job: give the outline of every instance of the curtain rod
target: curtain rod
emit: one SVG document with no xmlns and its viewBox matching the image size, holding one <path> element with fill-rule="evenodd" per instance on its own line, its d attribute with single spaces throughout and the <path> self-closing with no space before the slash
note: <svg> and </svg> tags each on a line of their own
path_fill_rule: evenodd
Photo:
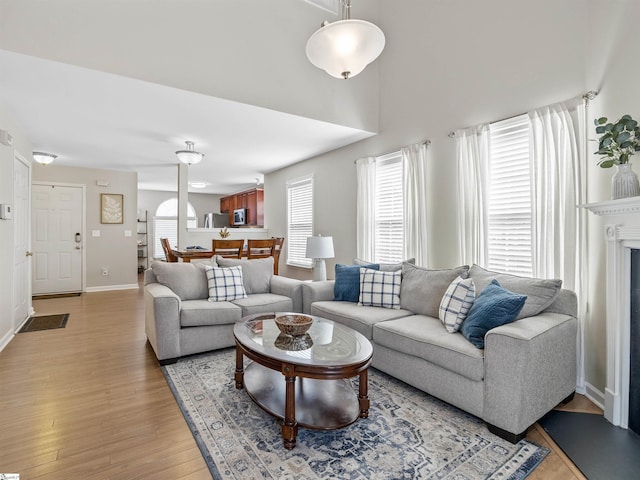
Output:
<svg viewBox="0 0 640 480">
<path fill-rule="evenodd" d="M 406 148 L 404 147 L 400 147 L 396 149 L 383 154 L 373 155 L 370 156 L 374 157 L 381 157 L 395 153 L 399 151 L 403 148 Z M 425 141 L 420 142 L 420 144 L 427 146 L 431 145 L 431 140 L 427 139 L 423 140 Z M 353 163 L 356 164 L 358 160 L 354 160 Z"/>
<path fill-rule="evenodd" d="M 587 107 L 589 105 L 589 101 L 595 99 L 599 92 L 591 90 L 582 95 L 582 99 L 584 99 Z M 510 119 L 511 118 L 526 114 L 526 113 L 518 114 L 514 115 L 490 122 L 491 123 L 495 123 Z M 450 131 L 447 136 L 450 138 L 455 138 L 455 131 Z"/>
</svg>

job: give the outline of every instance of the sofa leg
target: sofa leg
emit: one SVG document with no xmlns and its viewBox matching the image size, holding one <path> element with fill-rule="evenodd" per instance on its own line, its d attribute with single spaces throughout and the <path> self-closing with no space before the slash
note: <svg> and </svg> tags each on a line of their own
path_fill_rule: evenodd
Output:
<svg viewBox="0 0 640 480">
<path fill-rule="evenodd" d="M 164 366 L 176 363 L 179 358 L 180 357 L 175 357 L 177 358 L 173 358 L 160 360 L 159 361 L 160 366 Z"/>
<path fill-rule="evenodd" d="M 562 401 L 561 403 L 565 405 L 569 403 L 573 400 L 575 395 L 575 391 L 573 392 L 563 400 Z"/>
<path fill-rule="evenodd" d="M 486 423 L 489 431 L 494 434 L 514 444 L 518 443 L 519 441 L 523 439 L 526 435 L 527 430 L 526 430 L 519 434 L 515 434 L 507 431 L 496 426 L 488 423 Z"/>
</svg>

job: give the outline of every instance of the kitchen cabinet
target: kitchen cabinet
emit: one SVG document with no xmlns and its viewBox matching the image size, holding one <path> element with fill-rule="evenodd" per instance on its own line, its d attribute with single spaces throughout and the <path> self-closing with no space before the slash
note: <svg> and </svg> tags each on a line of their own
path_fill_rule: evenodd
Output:
<svg viewBox="0 0 640 480">
<path fill-rule="evenodd" d="M 246 210 L 246 226 L 264 226 L 264 193 L 263 189 L 255 188 L 220 198 L 220 209 L 221 213 L 228 213 L 230 216 L 230 225 L 233 226 L 233 210 L 242 208 Z"/>
</svg>

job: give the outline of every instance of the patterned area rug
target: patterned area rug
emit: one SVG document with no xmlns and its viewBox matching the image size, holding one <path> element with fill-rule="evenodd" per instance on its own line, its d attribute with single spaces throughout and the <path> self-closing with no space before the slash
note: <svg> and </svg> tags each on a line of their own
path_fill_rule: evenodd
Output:
<svg viewBox="0 0 640 480">
<path fill-rule="evenodd" d="M 19 331 L 18 333 L 22 333 L 45 330 L 65 328 L 70 315 L 67 313 L 63 314 L 60 314 L 41 316 L 30 317 Z"/>
<path fill-rule="evenodd" d="M 299 428 L 296 448 L 288 452 L 283 446 L 279 421 L 266 413 L 251 401 L 244 390 L 237 390 L 234 383 L 235 357 L 233 348 L 181 359 L 175 364 L 162 367 L 168 382 L 215 479 L 418 479 L 524 479 L 547 454 L 548 450 L 524 440 L 515 446 L 488 432 L 482 421 L 374 369 L 370 369 L 369 381 L 370 415 L 341 430 L 322 431 Z"/>
</svg>

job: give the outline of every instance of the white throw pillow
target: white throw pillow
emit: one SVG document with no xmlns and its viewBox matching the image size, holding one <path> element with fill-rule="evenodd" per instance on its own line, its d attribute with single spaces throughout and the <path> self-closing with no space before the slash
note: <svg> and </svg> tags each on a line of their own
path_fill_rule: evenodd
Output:
<svg viewBox="0 0 640 480">
<path fill-rule="evenodd" d="M 449 286 L 442 299 L 439 308 L 439 317 L 442 322 L 449 333 L 454 333 L 458 331 L 462 323 L 465 319 L 475 300 L 475 284 L 472 278 L 463 279 L 459 275 Z"/>
<path fill-rule="evenodd" d="M 242 268 L 238 266 L 223 268 L 219 268 L 206 265 L 205 268 L 208 283 L 209 301 L 213 302 L 222 301 L 230 301 L 247 297 L 243 282 Z"/>
<path fill-rule="evenodd" d="M 370 269 L 360 268 L 360 284 L 359 305 L 364 306 L 372 306 L 396 309 L 400 309 L 400 290 L 402 275 L 400 271 L 394 272 L 378 271 Z"/>
</svg>

